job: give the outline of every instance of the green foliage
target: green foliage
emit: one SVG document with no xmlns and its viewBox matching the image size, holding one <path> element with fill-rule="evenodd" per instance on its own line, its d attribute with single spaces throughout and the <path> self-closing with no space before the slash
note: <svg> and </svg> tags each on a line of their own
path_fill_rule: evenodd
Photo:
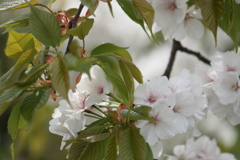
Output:
<svg viewBox="0 0 240 160">
<path fill-rule="evenodd" d="M 122 78 L 114 71 L 110 68 L 108 66 L 104 65 L 105 66 L 100 66 L 104 71 L 108 80 L 112 83 L 113 87 L 117 92 L 120 96 L 124 103 L 125 104 L 129 107 L 130 103 L 129 98 L 129 94 L 125 84 Z"/>
<path fill-rule="evenodd" d="M 120 159 L 129 160 L 144 160 L 146 154 L 147 146 L 145 141 L 143 137 L 140 135 L 139 130 L 140 129 L 134 128 L 129 128 L 124 130 L 119 141 L 119 157 Z"/>
<path fill-rule="evenodd" d="M 12 138 L 12 142 L 11 147 L 12 153 L 11 151 L 12 155 L 12 156 L 14 160 L 14 142 L 16 138 L 18 129 L 21 128 L 26 125 L 26 121 L 25 121 L 20 113 L 20 107 L 21 103 L 18 103 L 13 109 L 8 120 L 8 132 L 11 136 Z"/>
<path fill-rule="evenodd" d="M 45 45 L 48 46 L 57 47 L 55 46 L 59 45 L 61 38 L 61 32 L 58 20 L 54 17 L 54 15 L 50 13 L 39 9 L 29 4 L 30 10 L 31 8 L 31 13 L 29 23 L 30 30 L 31 32 L 34 36 L 37 39 Z"/>
<path fill-rule="evenodd" d="M 147 120 L 154 123 L 156 121 L 154 120 L 150 117 L 149 112 L 151 111 L 151 107 L 145 106 L 139 106 L 141 107 L 136 107 L 131 110 L 130 111 L 130 117 L 129 115 L 130 120 Z M 129 111 L 126 108 L 125 110 L 121 110 L 120 114 L 124 117 L 127 118 L 128 116 Z"/>
<path fill-rule="evenodd" d="M 28 24 L 29 22 L 30 17 L 30 13 L 25 13 L 27 14 L 24 14 L 20 16 L 10 20 L 7 22 L 1 25 L 0 24 L 0 28 L 5 27 L 12 27 L 20 25 L 23 23 Z"/>
<path fill-rule="evenodd" d="M 7 11 L 11 10 L 18 9 L 26 7 L 28 7 L 28 4 L 26 3 L 29 3 L 33 5 L 39 4 L 38 3 L 38 1 L 36 0 L 19 0 L 15 1 L 9 2 L 4 2 L 0 4 L 0 12 Z"/>
<path fill-rule="evenodd" d="M 21 114 L 28 123 L 31 123 L 34 115 L 35 110 L 36 110 L 45 105 L 49 97 L 51 89 L 49 88 L 44 88 L 42 89 L 38 89 L 34 90 L 31 94 L 24 98 L 21 104 L 20 108 Z"/>
<path fill-rule="evenodd" d="M 233 41 L 235 45 L 236 51 L 237 53 L 238 49 L 238 45 L 239 41 L 238 40 L 240 29 L 240 20 L 239 22 L 240 16 L 240 6 L 234 1 L 233 0 L 231 4 L 230 1 L 225 0 L 227 1 L 224 1 L 224 14 L 222 18 L 220 20 L 219 25 L 230 37 Z"/>
<path fill-rule="evenodd" d="M 108 160 L 116 160 L 117 158 L 117 144 L 118 146 L 117 141 L 117 133 L 115 133 L 110 136 L 112 137 L 110 137 L 106 147 L 106 155 L 105 159 Z"/>
<path fill-rule="evenodd" d="M 94 12 L 95 4 L 96 4 L 98 0 L 81 0 L 81 2 L 84 6 L 88 7 L 92 14 L 94 14 Z"/>
<path fill-rule="evenodd" d="M 31 33 L 18 33 L 13 30 L 9 28 L 8 29 L 8 34 L 9 32 L 7 43 L 7 45 L 5 50 L 5 54 L 10 58 L 12 58 L 16 60 L 20 57 L 23 53 L 28 51 L 28 53 L 30 49 L 31 50 L 34 52 L 36 52 L 40 51 L 41 47 L 41 43 L 35 39 Z M 34 48 L 35 50 L 35 51 L 33 50 Z"/>
<path fill-rule="evenodd" d="M 68 30 L 68 34 L 70 34 L 78 37 L 78 38 L 83 40 L 85 37 L 86 36 L 87 36 L 92 27 L 94 23 L 94 19 L 86 18 L 87 17 L 82 17 L 82 21 L 80 25 L 77 27 L 73 29 Z"/>
<path fill-rule="evenodd" d="M 129 47 L 120 47 L 110 43 L 107 43 L 100 45 L 92 50 L 91 55 L 91 56 L 95 56 L 104 55 L 110 53 L 116 53 L 114 52 L 118 53 L 122 55 L 124 55 L 130 59 L 131 59 L 131 57 L 128 52 L 118 52 L 116 51 L 121 51 L 126 49 Z"/>
<path fill-rule="evenodd" d="M 54 88 L 64 99 L 68 100 L 68 92 L 70 88 L 69 75 L 67 67 L 65 63 L 65 62 L 62 57 L 56 57 L 52 63 L 50 65 L 50 71 L 52 74 L 51 81 L 52 79 L 52 84 Z"/>
<path fill-rule="evenodd" d="M 220 19 L 223 15 L 224 9 L 224 4 L 223 6 L 224 1 L 222 0 L 202 0 L 202 5 L 201 7 L 203 19 L 207 27 L 213 32 L 216 44 L 217 44 L 217 33 L 218 23 Z"/>
</svg>

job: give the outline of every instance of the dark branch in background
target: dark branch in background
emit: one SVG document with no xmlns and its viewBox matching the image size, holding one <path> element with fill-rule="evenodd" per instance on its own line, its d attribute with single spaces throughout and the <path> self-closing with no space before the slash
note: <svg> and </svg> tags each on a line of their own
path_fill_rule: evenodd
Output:
<svg viewBox="0 0 240 160">
<path fill-rule="evenodd" d="M 78 19 L 81 13 L 84 6 L 85 5 L 81 4 L 80 5 L 76 14 L 73 19 L 69 22 L 69 29 L 75 28 L 77 25 Z M 72 35 L 70 35 L 66 50 L 65 54 L 69 53 L 70 51 L 70 46 L 72 42 L 74 36 Z"/>
<path fill-rule="evenodd" d="M 169 79 L 173 65 L 176 55 L 177 51 L 182 51 L 188 54 L 196 56 L 198 59 L 206 64 L 210 65 L 210 61 L 204 57 L 198 52 L 193 51 L 186 48 L 182 46 L 180 42 L 175 40 L 174 38 L 173 41 L 171 53 L 171 55 L 166 69 L 163 75 L 163 76 L 167 76 Z"/>
</svg>

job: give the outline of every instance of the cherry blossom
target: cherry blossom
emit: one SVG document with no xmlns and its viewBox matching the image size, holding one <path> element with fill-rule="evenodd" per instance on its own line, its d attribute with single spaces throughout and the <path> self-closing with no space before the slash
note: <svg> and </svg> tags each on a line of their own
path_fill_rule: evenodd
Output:
<svg viewBox="0 0 240 160">
<path fill-rule="evenodd" d="M 154 77 L 147 82 L 143 84 L 140 84 L 136 89 L 134 93 L 135 98 L 134 103 L 135 104 L 145 105 L 149 106 L 153 106 L 154 104 L 159 102 L 164 103 L 168 103 L 169 101 L 173 101 L 174 97 L 175 96 L 169 95 L 171 94 L 171 90 L 168 87 L 168 81 L 167 77 L 163 77 L 158 76 Z"/>
<path fill-rule="evenodd" d="M 200 39 L 203 35 L 204 31 L 204 27 L 203 24 L 197 19 L 202 19 L 201 13 L 200 9 L 194 9 L 195 7 L 194 5 L 187 9 L 184 19 L 180 22 L 172 32 L 171 35 L 171 37 L 179 41 L 180 41 L 186 37 L 184 36 L 188 36 L 189 38 L 193 38 Z"/>
</svg>

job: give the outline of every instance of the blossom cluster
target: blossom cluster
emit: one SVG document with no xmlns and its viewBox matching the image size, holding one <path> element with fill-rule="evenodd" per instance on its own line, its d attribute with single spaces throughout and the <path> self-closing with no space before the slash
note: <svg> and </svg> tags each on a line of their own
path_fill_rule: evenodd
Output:
<svg viewBox="0 0 240 160">
<path fill-rule="evenodd" d="M 167 155 L 167 160 L 236 160 L 232 154 L 228 153 L 221 153 L 219 147 L 218 147 L 215 139 L 211 140 L 210 139 L 209 137 L 205 136 L 200 136 L 195 142 L 194 139 L 188 139 L 185 145 L 178 145 L 174 147 L 173 152 L 174 156 L 170 155 Z"/>
<path fill-rule="evenodd" d="M 149 116 L 157 122 L 152 122 L 145 120 L 138 120 L 136 123 L 136 127 L 140 128 L 140 132 L 143 136 L 148 144 L 153 148 L 159 148 L 157 149 L 153 149 L 154 158 L 158 158 L 161 154 L 162 148 L 161 139 L 168 139 L 173 138 L 176 134 L 188 132 L 189 137 L 195 136 L 199 136 L 201 134 L 195 126 L 196 122 L 203 119 L 205 116 L 204 110 L 206 106 L 205 104 L 205 100 L 202 93 L 203 93 L 201 82 L 197 77 L 190 74 L 188 70 L 183 70 L 179 76 L 170 78 L 169 81 L 166 76 L 162 77 L 158 76 L 151 79 L 145 83 L 138 86 L 135 91 L 134 95 L 135 97 L 134 104 L 140 105 L 144 105 L 152 107 L 152 109 Z"/>
<path fill-rule="evenodd" d="M 240 55 L 235 53 L 234 51 L 227 52 L 222 55 L 215 56 L 211 62 L 211 67 L 204 70 L 205 74 L 200 74 L 202 75 L 201 79 L 202 79 L 205 87 L 204 88 L 208 101 L 208 105 L 213 114 L 215 114 L 218 118 L 222 119 L 227 118 L 232 125 L 240 124 L 240 67 Z M 200 75 L 199 70 L 195 75 Z"/>
<path fill-rule="evenodd" d="M 110 93 L 111 87 L 110 83 L 107 81 L 106 76 L 102 69 L 97 66 L 93 66 L 90 71 L 91 77 L 91 81 L 88 76 L 84 74 L 81 78 L 81 83 L 76 84 L 76 89 L 75 93 L 70 90 L 68 94 L 69 98 L 70 104 L 65 100 L 60 100 L 59 107 L 55 109 L 52 118 L 53 118 L 50 122 L 50 126 L 49 128 L 50 132 L 58 135 L 63 136 L 61 148 L 62 149 L 66 143 L 65 140 L 75 139 L 78 136 L 78 132 L 85 128 L 85 124 L 86 125 L 90 123 L 96 119 L 85 116 L 84 111 L 89 110 L 96 112 L 91 106 L 98 103 L 102 102 L 103 99 L 107 99 L 107 94 Z"/>
<path fill-rule="evenodd" d="M 175 39 L 179 41 L 185 38 L 186 37 L 200 39 L 203 35 L 204 31 L 204 27 L 200 19 L 202 19 L 201 10 L 199 9 L 195 9 L 195 5 L 193 5 L 189 7 L 186 2 L 188 1 L 186 0 L 153 0 L 149 1 L 152 5 L 154 9 L 155 13 L 155 19 L 156 25 L 157 30 L 161 30 L 165 38 L 171 38 Z"/>
</svg>

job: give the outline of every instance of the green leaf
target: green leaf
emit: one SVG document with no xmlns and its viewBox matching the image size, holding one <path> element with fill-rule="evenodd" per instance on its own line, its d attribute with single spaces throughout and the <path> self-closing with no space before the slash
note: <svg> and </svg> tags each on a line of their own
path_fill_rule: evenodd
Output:
<svg viewBox="0 0 240 160">
<path fill-rule="evenodd" d="M 58 21 L 53 14 L 50 13 L 39 9 L 29 4 L 30 10 L 31 8 L 31 13 L 29 23 L 30 30 L 31 32 L 35 37 L 37 39 L 41 42 L 46 46 L 50 46 L 55 47 L 58 45 L 59 45 L 61 38 L 61 34 L 60 25 Z"/>
<path fill-rule="evenodd" d="M 135 120 L 133 121 L 140 120 L 149 120 L 149 121 L 154 123 L 156 121 L 154 120 L 150 117 L 149 112 L 150 112 L 152 108 L 147 106 L 139 106 L 141 107 L 137 107 L 131 110 L 130 111 L 130 120 Z M 121 109 L 120 114 L 125 118 L 129 117 L 128 116 L 128 110 L 126 109 L 122 110 Z"/>
<path fill-rule="evenodd" d="M 17 87 L 13 87 L 9 89 L 4 92 L 0 95 L 0 115 L 6 110 L 9 105 L 9 102 L 11 102 L 18 96 L 22 93 L 22 89 Z"/>
<path fill-rule="evenodd" d="M 25 87 L 29 86 L 37 81 L 37 80 L 47 68 L 50 65 L 47 63 L 43 65 L 39 65 L 31 67 L 30 67 L 23 73 L 22 74 L 19 78 L 18 81 L 18 86 Z"/>
<path fill-rule="evenodd" d="M 28 33 L 18 33 L 13 30 L 9 28 L 8 27 L 8 32 L 9 34 L 5 51 L 5 54 L 10 58 L 12 58 L 16 60 L 25 52 L 29 50 L 34 48 L 37 52 L 41 50 L 41 43 L 34 38 L 32 34 Z"/>
<path fill-rule="evenodd" d="M 88 36 L 88 34 L 92 27 L 94 22 L 94 19 L 86 18 L 87 17 L 82 17 L 82 19 L 81 23 L 78 27 L 68 30 L 67 34 L 72 34 L 70 35 L 78 36 L 78 38 L 83 40 L 84 39 L 87 34 Z"/>
<path fill-rule="evenodd" d="M 68 69 L 70 70 L 74 70 L 79 72 L 86 73 L 89 77 L 90 80 L 91 78 L 90 73 L 90 69 L 92 66 L 91 61 L 88 61 L 82 58 L 79 58 L 70 53 L 69 53 L 65 55 L 64 58 L 65 61 Z"/>
<path fill-rule="evenodd" d="M 106 132 L 108 133 L 103 133 L 94 135 L 84 138 L 80 139 L 88 142 L 93 142 L 91 143 L 103 140 L 110 136 L 110 132 Z"/>
<path fill-rule="evenodd" d="M 14 142 L 16 138 L 18 129 L 21 128 L 26 125 L 26 121 L 23 118 L 20 113 L 20 107 L 21 103 L 18 103 L 13 109 L 8 120 L 8 132 L 11 136 L 12 138 L 11 151 L 13 159 L 14 159 Z"/>
<path fill-rule="evenodd" d="M 26 51 L 27 52 L 22 53 L 18 60 L 14 66 L 14 68 L 12 74 L 13 74 L 22 67 L 25 66 L 29 65 L 30 64 L 30 60 L 32 60 L 36 54 L 38 52 L 34 49 L 30 49 Z"/>
<path fill-rule="evenodd" d="M 142 27 L 145 32 L 146 32 L 144 25 L 144 20 L 140 13 L 139 12 L 137 8 L 131 0 L 117 0 L 118 3 L 122 9 L 128 16 L 131 19 Z"/>
<path fill-rule="evenodd" d="M 119 159 L 126 160 L 144 160 L 147 148 L 146 143 L 144 139 L 140 134 L 138 129 L 136 128 L 128 128 L 124 130 L 119 141 Z"/>
<path fill-rule="evenodd" d="M 157 42 L 152 31 L 152 27 L 154 20 L 154 10 L 152 6 L 145 0 L 132 0 L 134 4 L 143 18 L 147 25 L 149 29 L 152 36 L 156 42 Z"/>
<path fill-rule="evenodd" d="M 143 77 L 141 72 L 135 64 L 128 60 L 124 58 L 120 57 L 119 57 L 127 66 L 130 71 L 132 74 L 135 80 L 139 83 L 143 83 Z"/>
<path fill-rule="evenodd" d="M 232 5 L 228 2 L 230 1 L 224 1 L 224 16 L 220 19 L 219 24 L 219 25 L 226 34 L 231 38 L 235 45 L 236 51 L 237 53 L 238 49 L 238 40 L 240 29 L 240 20 L 239 22 L 240 16 L 240 7 L 235 1 L 231 2 L 233 3 Z"/>
<path fill-rule="evenodd" d="M 91 56 L 97 56 L 106 54 L 110 53 L 114 53 L 114 52 L 127 49 L 129 47 L 120 47 L 110 43 L 107 43 L 100 45 L 93 49 L 91 53 Z M 127 55 L 126 51 L 125 53 L 122 53 L 126 55 Z M 121 52 L 120 53 L 121 55 Z"/>
<path fill-rule="evenodd" d="M 147 147 L 146 154 L 144 160 L 153 160 L 154 159 L 152 151 L 148 143 L 146 143 Z"/>
<path fill-rule="evenodd" d="M 129 98 L 129 96 L 127 88 L 124 82 L 120 76 L 114 71 L 110 68 L 106 66 L 100 66 L 104 71 L 108 80 L 112 83 L 113 87 L 117 92 L 120 96 L 125 104 L 129 108 L 130 103 Z"/>
<path fill-rule="evenodd" d="M 38 1 L 36 0 L 18 0 L 16 1 L 8 2 L 4 2 L 0 4 L 0 12 L 7 11 L 11 10 L 18 9 L 26 7 L 28 7 L 28 6 L 27 2 L 33 5 L 39 4 L 38 3 Z"/>
<path fill-rule="evenodd" d="M 201 8 L 203 19 L 203 20 L 205 23 L 206 27 L 208 27 L 213 33 L 215 40 L 216 45 L 217 43 L 217 31 L 218 23 L 220 19 L 223 15 L 224 9 L 223 0 L 202 0 L 202 4 Z"/>
<path fill-rule="evenodd" d="M 134 86 L 134 82 L 133 77 L 130 71 L 126 65 L 122 60 L 117 61 L 119 62 L 119 66 L 121 71 L 122 76 L 126 85 L 126 86 L 128 89 L 129 94 L 130 102 L 133 102 L 134 98 L 134 91 L 135 87 Z"/>
<path fill-rule="evenodd" d="M 106 149 L 106 155 L 105 159 L 108 160 L 117 160 L 117 133 L 113 133 L 110 138 L 107 144 Z"/>
<path fill-rule="evenodd" d="M 46 88 L 42 89 L 38 89 L 34 90 L 31 94 L 24 98 L 24 100 L 22 102 L 20 107 L 21 113 L 24 118 L 27 122 L 31 123 L 34 115 L 35 111 L 36 110 L 40 108 L 46 104 L 46 103 L 49 98 L 50 93 L 51 89 L 49 88 Z"/>
<path fill-rule="evenodd" d="M 67 67 L 63 59 L 64 58 L 59 57 L 59 58 L 57 57 L 50 66 L 50 70 L 52 74 L 52 79 L 51 77 L 52 84 L 55 90 L 60 93 L 61 96 L 68 101 L 68 92 L 70 88 L 69 74 L 68 73 Z"/>
<path fill-rule="evenodd" d="M 124 49 L 125 50 L 121 50 L 115 51 L 113 53 L 128 60 L 128 61 L 132 62 L 132 58 L 128 51 Z"/>
<path fill-rule="evenodd" d="M 27 25 L 30 18 L 30 13 L 25 13 L 27 14 L 24 14 L 20 16 L 10 20 L 10 21 L 7 22 L 1 25 L 0 24 L 0 28 L 12 26 L 18 25 L 23 23 L 27 23 Z"/>
<path fill-rule="evenodd" d="M 92 14 L 94 14 L 95 3 L 99 0 L 81 0 L 81 1 L 83 5 L 88 7 Z"/>
<path fill-rule="evenodd" d="M 76 143 L 72 143 L 72 144 L 69 150 L 69 160 L 79 160 L 79 158 L 81 154 L 87 146 L 89 143 L 90 142 L 84 141 L 80 141 Z"/>
<path fill-rule="evenodd" d="M 80 160 L 102 160 L 105 156 L 106 150 L 106 146 L 109 139 L 110 138 L 106 138 L 106 139 L 93 143 L 88 143 L 88 144 L 82 153 L 79 159 Z"/>
</svg>

